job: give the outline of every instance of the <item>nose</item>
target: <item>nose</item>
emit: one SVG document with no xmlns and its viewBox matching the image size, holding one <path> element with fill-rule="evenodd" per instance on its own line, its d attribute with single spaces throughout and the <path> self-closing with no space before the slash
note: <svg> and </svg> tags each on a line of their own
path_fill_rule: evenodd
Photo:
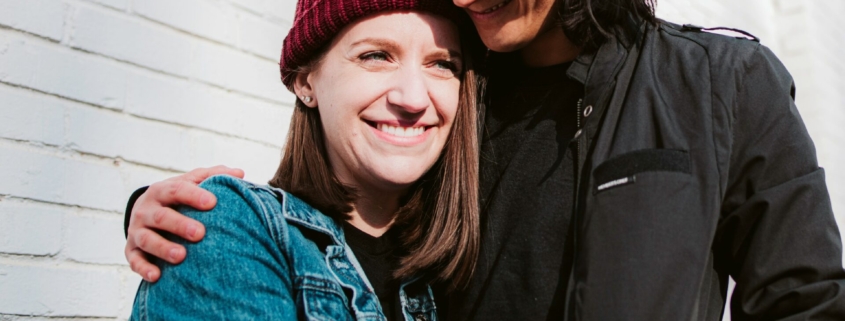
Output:
<svg viewBox="0 0 845 321">
<path fill-rule="evenodd" d="M 425 111 L 431 104 L 428 87 L 423 71 L 417 68 L 403 67 L 396 75 L 394 79 L 394 85 L 387 95 L 387 100 L 390 105 L 395 106 L 407 113 L 416 114 Z"/>
</svg>

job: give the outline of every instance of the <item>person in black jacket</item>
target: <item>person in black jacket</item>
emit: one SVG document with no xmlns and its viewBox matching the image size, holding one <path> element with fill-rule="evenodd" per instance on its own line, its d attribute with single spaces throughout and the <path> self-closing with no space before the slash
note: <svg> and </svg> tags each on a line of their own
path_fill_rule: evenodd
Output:
<svg viewBox="0 0 845 321">
<path fill-rule="evenodd" d="M 482 246 L 477 269 L 468 287 L 448 296 L 448 320 L 720 320 L 725 306 L 729 276 L 737 281 L 730 309 L 734 320 L 845 320 L 845 272 L 842 267 L 842 249 L 822 170 L 817 163 L 814 147 L 794 103 L 795 89 L 790 75 L 770 50 L 752 36 L 737 30 L 734 37 L 712 34 L 707 29 L 690 25 L 680 26 L 654 18 L 652 0 L 455 0 L 469 15 L 490 52 L 486 64 L 487 89 L 484 97 L 481 165 Z M 214 205 L 194 183 L 209 173 L 239 171 L 220 167 L 198 170 L 162 183 L 130 200 L 127 257 L 135 271 L 156 279 L 158 270 L 142 258 L 144 252 L 176 262 L 186 255 L 181 248 L 159 239 L 152 229 L 166 230 L 195 241 L 202 237 L 202 227 L 165 209 L 178 203 L 207 208 Z"/>
</svg>

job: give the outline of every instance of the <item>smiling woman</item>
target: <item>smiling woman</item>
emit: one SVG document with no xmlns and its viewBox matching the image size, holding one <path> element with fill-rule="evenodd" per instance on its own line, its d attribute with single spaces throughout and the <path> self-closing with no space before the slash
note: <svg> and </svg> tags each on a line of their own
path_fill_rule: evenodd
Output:
<svg viewBox="0 0 845 321">
<path fill-rule="evenodd" d="M 367 11 L 351 10 L 340 23 L 320 13 L 351 9 L 353 1 L 300 1 L 294 26 L 285 41 L 281 66 L 282 80 L 298 97 L 280 167 L 268 186 L 259 186 L 228 176 L 214 176 L 199 185 L 215 194 L 219 204 L 209 213 L 183 207 L 180 212 L 204 224 L 208 234 L 196 244 L 170 237 L 185 246 L 189 255 L 180 266 L 158 261 L 163 275 L 157 283 L 143 282 L 136 297 L 132 319 L 316 319 L 339 320 L 370 318 L 375 320 L 438 319 L 434 295 L 429 283 L 444 281 L 453 289 L 466 285 L 472 273 L 478 251 L 476 84 L 470 51 L 455 22 L 459 12 L 448 3 L 378 1 Z M 320 37 L 310 31 L 320 27 Z"/>
</svg>

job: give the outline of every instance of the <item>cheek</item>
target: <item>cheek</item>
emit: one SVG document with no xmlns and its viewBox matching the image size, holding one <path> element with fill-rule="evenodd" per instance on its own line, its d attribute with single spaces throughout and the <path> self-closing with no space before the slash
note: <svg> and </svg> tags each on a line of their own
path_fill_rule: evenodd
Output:
<svg viewBox="0 0 845 321">
<path fill-rule="evenodd" d="M 439 116 L 447 123 L 451 125 L 455 118 L 460 98 L 460 81 L 456 79 L 453 81 L 447 81 L 433 91 L 433 99 Z"/>
</svg>

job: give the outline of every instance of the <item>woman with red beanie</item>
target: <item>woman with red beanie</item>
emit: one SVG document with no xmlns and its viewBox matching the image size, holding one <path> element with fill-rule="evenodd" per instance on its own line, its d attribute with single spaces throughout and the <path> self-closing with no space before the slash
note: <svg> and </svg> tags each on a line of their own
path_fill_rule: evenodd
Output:
<svg viewBox="0 0 845 321">
<path fill-rule="evenodd" d="M 286 39 L 280 64 L 283 83 L 298 96 L 281 165 L 268 186 L 258 186 L 231 176 L 213 176 L 199 185 L 216 196 L 218 205 L 207 213 L 184 206 L 178 210 L 205 225 L 205 238 L 197 244 L 171 236 L 190 253 L 180 265 L 157 261 L 163 276 L 155 283 L 143 281 L 136 296 L 132 320 L 169 319 L 437 320 L 437 307 L 430 283 L 443 282 L 452 290 L 466 285 L 472 273 L 479 248 L 476 100 L 477 87 L 466 40 L 459 32 L 460 11 L 446 1 L 355 1 L 303 0 L 298 3 L 294 25 Z"/>
</svg>

